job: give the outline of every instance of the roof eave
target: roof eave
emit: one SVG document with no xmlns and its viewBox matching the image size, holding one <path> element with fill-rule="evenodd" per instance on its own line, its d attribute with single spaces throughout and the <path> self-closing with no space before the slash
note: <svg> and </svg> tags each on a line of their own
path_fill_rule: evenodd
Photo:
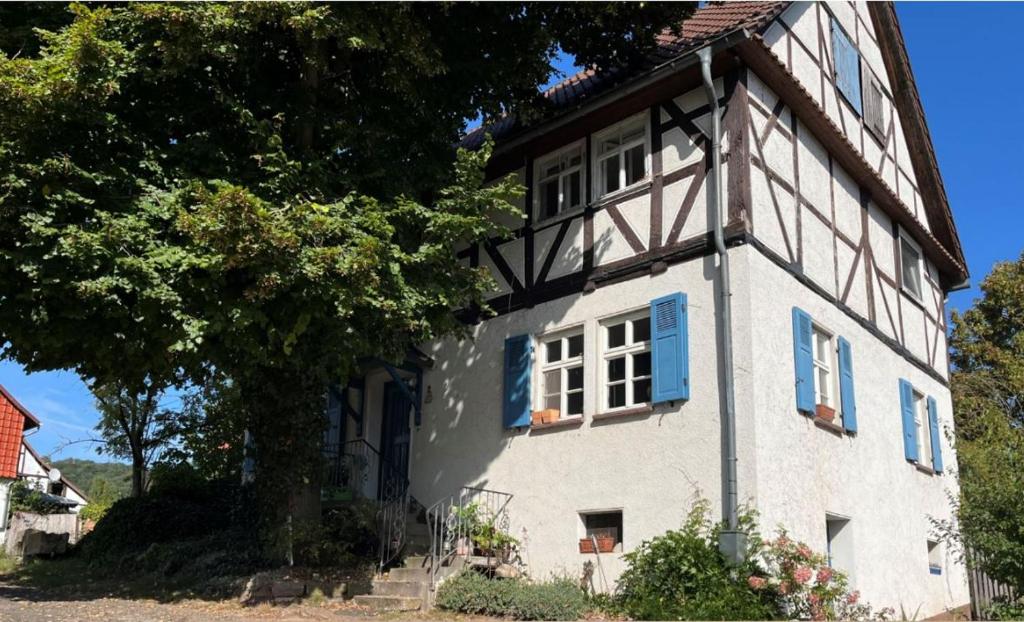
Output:
<svg viewBox="0 0 1024 622">
<path fill-rule="evenodd" d="M 969 278 L 966 261 L 945 190 L 919 93 L 913 75 L 906 46 L 893 3 L 889 2 L 869 3 L 869 11 L 878 36 L 879 46 L 882 52 L 903 128 L 909 141 L 917 144 L 919 148 L 910 147 L 910 154 L 915 175 L 926 199 L 926 208 L 932 228 L 940 228 L 939 240 L 963 267 L 962 281 Z"/>
</svg>

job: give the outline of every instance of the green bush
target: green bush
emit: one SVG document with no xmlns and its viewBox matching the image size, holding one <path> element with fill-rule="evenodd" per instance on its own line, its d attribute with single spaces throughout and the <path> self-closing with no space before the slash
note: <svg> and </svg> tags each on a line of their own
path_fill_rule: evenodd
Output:
<svg viewBox="0 0 1024 622">
<path fill-rule="evenodd" d="M 199 481 L 187 486 L 170 485 L 153 489 L 143 497 L 121 499 L 112 504 L 91 532 L 85 535 L 75 549 L 95 569 L 113 572 L 158 572 L 166 576 L 182 573 L 212 577 L 245 572 L 261 567 L 260 548 L 251 510 L 251 499 L 235 484 Z"/>
<path fill-rule="evenodd" d="M 692 619 L 712 620 L 735 619 L 766 619 L 776 617 L 775 607 L 767 595 L 752 588 L 744 579 L 756 569 L 750 560 L 738 569 L 730 569 L 718 549 L 719 527 L 711 524 L 707 502 L 699 501 L 690 512 L 682 528 L 644 542 L 634 551 L 623 556 L 629 566 L 619 579 L 615 602 L 622 612 L 634 619 Z M 743 515 L 743 526 L 748 533 L 751 549 L 757 549 L 759 540 L 754 532 L 752 514 Z"/>
<path fill-rule="evenodd" d="M 477 572 L 466 571 L 445 581 L 438 589 L 435 604 L 441 609 L 468 614 L 496 616 L 520 620 L 577 620 L 590 608 L 586 595 L 572 579 L 559 578 L 546 582 L 534 582 L 523 579 L 490 579 Z"/>
<path fill-rule="evenodd" d="M 379 541 L 376 522 L 376 506 L 368 502 L 361 502 L 330 509 L 325 511 L 319 524 L 307 525 L 295 525 L 293 532 L 293 549 L 297 560 L 300 564 L 316 567 L 332 566 L 351 567 L 360 565 L 377 555 Z"/>
<path fill-rule="evenodd" d="M 991 620 L 1024 620 L 1024 599 L 1020 599 L 1012 600 L 1004 597 L 995 599 L 986 609 L 982 615 L 982 619 Z"/>
</svg>

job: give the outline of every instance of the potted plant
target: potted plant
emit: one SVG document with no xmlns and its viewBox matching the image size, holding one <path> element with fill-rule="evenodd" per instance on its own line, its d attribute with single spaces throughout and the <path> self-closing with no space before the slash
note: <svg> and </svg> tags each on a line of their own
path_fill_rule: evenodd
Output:
<svg viewBox="0 0 1024 622">
<path fill-rule="evenodd" d="M 816 409 L 816 417 L 828 423 L 833 423 L 836 414 L 834 409 L 824 404 L 817 404 Z"/>
</svg>

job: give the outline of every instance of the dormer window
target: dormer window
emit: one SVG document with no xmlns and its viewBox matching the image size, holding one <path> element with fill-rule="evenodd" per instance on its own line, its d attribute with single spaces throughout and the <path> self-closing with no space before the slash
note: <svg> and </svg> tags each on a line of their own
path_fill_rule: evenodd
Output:
<svg viewBox="0 0 1024 622">
<path fill-rule="evenodd" d="M 538 220 L 543 221 L 582 207 L 583 201 L 583 147 L 580 142 L 538 160 L 535 203 L 537 208 Z"/>
<path fill-rule="evenodd" d="M 595 175 L 597 180 L 596 197 L 610 194 L 642 181 L 647 175 L 646 118 L 641 115 L 627 120 L 594 136 L 593 141 L 596 150 Z"/>
<path fill-rule="evenodd" d="M 921 247 L 901 229 L 900 234 L 900 258 L 901 268 L 900 273 L 902 290 L 913 299 L 918 301 L 922 301 L 922 288 L 923 258 Z"/>
</svg>

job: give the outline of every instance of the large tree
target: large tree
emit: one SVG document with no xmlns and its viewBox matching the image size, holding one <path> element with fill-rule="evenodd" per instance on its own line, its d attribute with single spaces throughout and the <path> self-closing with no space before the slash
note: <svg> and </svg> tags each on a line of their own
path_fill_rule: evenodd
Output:
<svg viewBox="0 0 1024 622">
<path fill-rule="evenodd" d="M 410 344 L 461 331 L 452 309 L 481 303 L 488 279 L 454 259 L 456 244 L 502 233 L 492 215 L 513 210 L 510 201 L 520 190 L 511 180 L 484 188 L 482 171 L 490 150 L 456 156 L 454 147 L 469 118 L 514 113 L 529 119 L 546 113 L 537 93 L 560 49 L 584 64 L 630 63 L 652 45 L 658 30 L 680 22 L 695 4 L 427 3 L 140 3 L 120 6 L 49 5 L 48 11 L 72 11 L 68 25 L 26 43 L 23 29 L 0 43 L 0 180 L 0 341 L 7 344 L 4 354 L 31 369 L 71 368 L 100 384 L 114 381 L 138 392 L 148 380 L 201 383 L 211 368 L 232 378 L 245 398 L 257 446 L 262 495 L 279 508 L 299 481 L 315 489 L 324 382 L 346 376 L 363 356 L 401 357 Z M 16 9 L 7 9 L 0 17 L 24 25 Z M 291 495 L 293 505 L 316 497 Z"/>
<path fill-rule="evenodd" d="M 953 370 L 952 381 L 961 497 L 956 501 L 957 525 L 946 525 L 948 533 L 973 553 L 973 560 L 991 576 L 1024 592 L 1024 530 L 1020 519 L 1024 514 L 1024 258 L 1024 254 L 1016 261 L 998 263 L 981 284 L 982 296 L 963 314 L 954 313 L 951 341 Z"/>
</svg>

